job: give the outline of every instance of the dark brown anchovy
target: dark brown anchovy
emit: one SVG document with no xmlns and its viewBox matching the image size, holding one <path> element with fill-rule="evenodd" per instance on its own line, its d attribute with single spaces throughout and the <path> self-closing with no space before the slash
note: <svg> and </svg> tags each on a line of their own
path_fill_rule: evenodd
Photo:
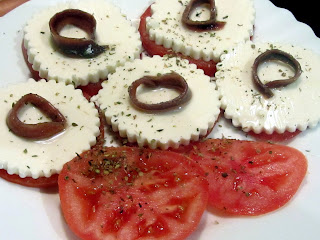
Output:
<svg viewBox="0 0 320 240">
<path fill-rule="evenodd" d="M 271 49 L 273 50 L 268 50 L 261 54 L 256 58 L 252 67 L 252 75 L 254 83 L 258 89 L 259 92 L 267 98 L 269 98 L 273 96 L 273 94 L 270 88 L 278 88 L 286 86 L 296 81 L 300 76 L 302 72 L 301 67 L 298 61 L 291 55 L 283 51 L 276 49 Z M 274 60 L 278 60 L 290 66 L 294 69 L 295 73 L 296 74 L 292 77 L 287 79 L 275 80 L 269 82 L 265 84 L 261 82 L 257 72 L 257 70 L 260 64 L 267 61 L 272 61 Z"/>
<path fill-rule="evenodd" d="M 172 73 L 170 73 L 158 76 L 145 76 L 133 82 L 128 89 L 131 102 L 133 105 L 140 109 L 148 111 L 167 110 L 171 109 L 180 105 L 186 102 L 190 99 L 190 92 L 187 83 L 183 77 L 173 71 Z M 173 99 L 168 101 L 153 104 L 149 104 L 141 102 L 137 99 L 136 92 L 137 88 L 142 84 L 148 87 L 152 88 L 160 86 L 176 89 L 180 92 L 180 95 Z"/>
<path fill-rule="evenodd" d="M 182 23 L 188 28 L 195 31 L 199 31 L 216 30 L 222 29 L 226 22 L 222 22 L 216 21 L 216 17 L 217 13 L 214 0 L 191 0 L 184 10 L 182 17 Z M 209 4 L 210 13 L 210 17 L 208 20 L 204 21 L 195 21 L 190 19 L 190 14 L 194 8 L 195 8 L 201 4 Z"/>
<path fill-rule="evenodd" d="M 96 21 L 94 17 L 90 14 L 80 10 L 76 9 L 68 9 L 61 12 L 55 14 L 50 20 L 49 25 L 52 37 L 54 42 L 61 51 L 65 54 L 71 57 L 93 58 L 101 54 L 106 50 L 106 46 L 101 46 L 94 42 L 95 38 Z M 90 39 L 82 38 L 72 38 L 61 36 L 60 31 L 67 25 L 73 25 L 83 30 L 88 34 Z"/>
<path fill-rule="evenodd" d="M 59 110 L 52 105 L 49 101 L 39 95 L 30 93 L 25 95 L 21 98 L 17 102 L 12 108 L 9 113 L 6 120 L 7 125 L 12 132 L 18 136 L 29 139 L 38 140 L 48 138 L 53 136 L 61 132 L 65 129 L 66 124 L 66 120 Z M 34 124 L 28 124 L 21 122 L 18 116 L 19 111 L 26 103 L 31 103 L 36 107 L 44 114 L 52 120 L 52 122 L 46 122 Z"/>
</svg>

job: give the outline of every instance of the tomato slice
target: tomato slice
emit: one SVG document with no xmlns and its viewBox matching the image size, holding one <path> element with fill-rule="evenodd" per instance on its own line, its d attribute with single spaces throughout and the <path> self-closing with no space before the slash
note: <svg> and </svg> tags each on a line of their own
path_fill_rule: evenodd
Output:
<svg viewBox="0 0 320 240">
<path fill-rule="evenodd" d="M 204 172 L 191 160 L 182 155 L 167 151 L 125 147 L 113 148 L 106 147 L 97 151 L 88 151 L 75 158 L 64 166 L 58 180 L 61 206 L 66 221 L 73 232 L 83 240 L 108 239 L 130 240 L 135 239 L 184 239 L 196 228 L 206 207 L 208 195 L 208 184 L 204 176 Z"/>
<path fill-rule="evenodd" d="M 192 158 L 206 172 L 209 183 L 209 205 L 226 213 L 238 215 L 260 215 L 274 210 L 279 208 L 288 202 L 297 191 L 307 171 L 307 161 L 304 155 L 297 150 L 287 146 L 277 145 L 265 142 L 256 142 L 222 139 L 210 139 L 205 141 L 194 143 L 192 145 L 181 147 L 174 151 L 182 153 Z"/>
<path fill-rule="evenodd" d="M 265 141 L 278 142 L 282 142 L 287 141 L 293 138 L 298 135 L 302 131 L 297 130 L 294 132 L 289 132 L 287 131 L 281 134 L 276 132 L 269 134 L 263 132 L 259 134 L 257 134 L 251 131 L 247 133 L 249 134 L 249 135 L 260 141 Z"/>
<path fill-rule="evenodd" d="M 83 94 L 86 98 L 88 100 L 90 100 L 90 98 L 98 93 L 101 88 L 102 90 L 102 85 L 101 85 L 104 80 L 100 80 L 99 82 L 95 83 L 90 83 L 84 86 L 78 86 L 77 88 L 82 90 Z"/>
<path fill-rule="evenodd" d="M 6 170 L 2 169 L 0 169 L 0 177 L 10 182 L 18 184 L 29 187 L 42 188 L 47 188 L 57 186 L 58 180 L 58 174 L 55 174 L 48 178 L 46 177 L 41 177 L 37 179 L 33 179 L 32 177 L 28 177 L 24 178 L 19 177 L 19 175 L 15 174 L 9 175 Z"/>
<path fill-rule="evenodd" d="M 198 68 L 203 69 L 205 74 L 209 76 L 214 76 L 214 75 L 216 71 L 216 64 L 213 60 L 209 61 L 207 61 L 200 59 L 197 60 L 179 53 L 174 52 L 172 49 L 165 48 L 165 47 L 161 45 L 157 45 L 154 41 L 149 38 L 149 35 L 146 28 L 146 18 L 152 16 L 151 7 L 150 5 L 142 15 L 141 14 L 139 27 L 138 29 L 141 37 L 142 45 L 146 52 L 151 56 L 156 55 L 164 56 L 165 55 L 174 55 L 184 59 L 186 59 L 191 63 L 196 64 Z"/>
</svg>

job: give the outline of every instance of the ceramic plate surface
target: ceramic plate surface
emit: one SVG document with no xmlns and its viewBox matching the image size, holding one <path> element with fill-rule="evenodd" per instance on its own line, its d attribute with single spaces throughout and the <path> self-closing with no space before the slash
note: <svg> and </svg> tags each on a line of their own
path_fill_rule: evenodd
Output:
<svg viewBox="0 0 320 240">
<path fill-rule="evenodd" d="M 208 212 L 204 214 L 200 224 L 197 229 L 187 240 L 228 240 L 232 239 L 259 240 L 275 239 L 284 240 L 319 239 L 320 233 L 320 150 L 319 144 L 320 138 L 320 126 L 312 129 L 308 129 L 293 140 L 284 144 L 297 148 L 306 155 L 309 162 L 309 168 L 306 177 L 297 193 L 287 205 L 276 211 L 259 217 L 227 217 Z M 59 197 L 57 191 L 49 191 L 29 188 L 10 183 L 0 179 L 0 240 L 78 240 L 65 223 L 60 208 Z M 25 81 L 30 75 L 22 56 L 21 47 L 23 35 L 23 28 L 26 22 L 34 13 L 46 7 L 58 3 L 53 0 L 32 0 L 14 10 L 0 19 L 0 87 L 4 87 L 10 84 Z M 320 39 L 316 37 L 310 27 L 297 21 L 289 11 L 276 7 L 270 2 L 266 0 L 255 0 L 256 15 L 255 30 L 253 41 L 262 41 L 285 42 L 306 47 L 320 54 Z M 136 22 L 141 14 L 150 4 L 150 0 L 113 0 L 129 18 Z M 250 139 L 241 131 L 235 130 L 228 121 L 221 119 L 210 136 L 243 139 Z"/>
</svg>

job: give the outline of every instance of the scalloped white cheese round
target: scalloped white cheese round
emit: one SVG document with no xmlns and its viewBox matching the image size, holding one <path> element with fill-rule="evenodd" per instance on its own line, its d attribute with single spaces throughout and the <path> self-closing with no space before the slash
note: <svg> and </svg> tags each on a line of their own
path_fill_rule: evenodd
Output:
<svg viewBox="0 0 320 240">
<path fill-rule="evenodd" d="M 109 76 L 109 79 L 102 84 L 103 88 L 93 98 L 105 113 L 108 124 L 112 125 L 113 131 L 119 131 L 121 137 L 127 137 L 130 142 L 137 142 L 139 146 L 144 146 L 148 145 L 151 148 L 157 148 L 166 149 L 169 147 L 177 147 L 182 144 L 186 145 L 192 140 L 198 140 L 200 136 L 204 136 L 214 125 L 220 112 L 220 108 L 219 93 L 214 82 L 193 64 L 189 64 L 187 60 L 183 60 L 176 58 L 162 58 L 158 56 L 154 56 L 153 58 L 145 57 L 141 60 L 136 60 L 117 69 L 115 73 Z M 136 108 L 131 104 L 128 92 L 129 86 L 136 80 L 144 76 L 155 76 L 172 72 L 174 71 L 181 75 L 186 81 L 192 94 L 191 99 L 183 105 L 173 110 L 149 113 Z M 174 90 L 166 88 L 159 88 L 151 90 L 142 85 L 137 88 L 138 98 L 141 102 L 154 103 L 162 102 L 176 97 L 178 93 Z"/>
<path fill-rule="evenodd" d="M 81 90 L 75 90 L 73 86 L 62 83 L 56 83 L 54 80 L 47 82 L 43 80 L 36 82 L 31 78 L 27 82 L 9 86 L 0 90 L 0 114 L 2 118 L 0 125 L 1 136 L 0 141 L 1 154 L 0 159 L 0 169 L 6 169 L 9 174 L 17 174 L 21 177 L 31 177 L 36 178 L 44 176 L 49 178 L 52 174 L 59 173 L 65 163 L 69 161 L 76 156 L 76 153 L 80 153 L 88 149 L 96 143 L 96 138 L 99 134 L 99 128 L 100 122 L 98 112 L 93 103 L 88 102 L 83 96 Z M 67 126 L 64 131 L 51 138 L 37 141 L 25 139 L 16 135 L 10 131 L 6 123 L 6 118 L 13 104 L 28 93 L 38 94 L 46 99 L 58 109 L 65 117 L 67 121 Z M 27 104 L 24 108 L 19 111 L 19 117 L 21 121 L 28 123 L 34 123 L 51 121 L 31 104 Z"/>
<path fill-rule="evenodd" d="M 320 83 L 319 79 L 320 71 L 320 57 L 311 51 L 301 47 L 277 43 L 256 43 L 248 42 L 245 44 L 241 44 L 231 52 L 222 56 L 222 61 L 217 65 L 216 82 L 222 96 L 222 108 L 225 109 L 225 117 L 232 120 L 233 126 L 240 127 L 246 132 L 251 131 L 258 133 L 265 132 L 269 134 L 274 132 L 281 133 L 286 131 L 293 132 L 297 130 L 303 131 L 308 127 L 312 127 L 316 126 L 320 119 Z M 255 58 L 268 49 L 279 49 L 288 53 L 297 59 L 301 66 L 303 72 L 297 81 L 285 87 L 272 89 L 274 96 L 268 99 L 263 97 L 257 90 L 252 79 L 252 66 Z M 261 80 L 265 83 L 272 80 L 281 79 L 285 79 L 294 75 L 294 71 L 284 63 L 277 61 L 273 61 L 262 64 L 258 69 L 258 74 Z"/>
<path fill-rule="evenodd" d="M 171 48 L 176 52 L 180 52 L 195 59 L 203 59 L 206 61 L 213 60 L 218 62 L 221 54 L 232 49 L 237 43 L 249 40 L 253 32 L 253 26 L 255 18 L 255 10 L 253 4 L 253 0 L 243 0 L 239 1 L 231 0 L 216 0 L 217 20 L 227 22 L 222 30 L 198 32 L 191 30 L 182 25 L 181 18 L 185 8 L 188 4 L 190 0 L 156 0 L 151 6 L 152 12 L 152 16 L 147 18 L 147 23 L 146 25 L 150 38 L 158 44 L 167 48 Z M 207 8 L 200 6 L 192 12 L 190 19 L 198 21 L 203 21 L 209 19 L 209 12 Z"/>
<path fill-rule="evenodd" d="M 141 52 L 141 42 L 138 34 L 136 30 L 121 12 L 119 8 L 112 5 L 107 1 L 99 0 L 89 1 L 69 2 L 48 8 L 34 15 L 25 27 L 24 44 L 28 54 L 28 60 L 32 65 L 33 69 L 39 72 L 40 77 L 47 79 L 51 79 L 68 84 L 72 83 L 76 86 L 82 85 L 86 85 L 90 82 L 97 82 L 101 79 L 105 79 L 111 71 L 112 73 L 116 67 L 122 65 L 127 61 L 131 61 L 139 56 Z M 96 42 L 100 45 L 108 45 L 109 47 L 105 52 L 94 58 L 73 58 L 65 56 L 55 47 L 51 37 L 49 26 L 49 21 L 54 14 L 70 8 L 77 9 L 93 14 L 97 22 L 96 29 Z M 70 26 L 66 26 L 60 34 L 67 37 L 73 37 L 77 38 L 86 37 L 86 33 L 78 28 Z"/>
</svg>

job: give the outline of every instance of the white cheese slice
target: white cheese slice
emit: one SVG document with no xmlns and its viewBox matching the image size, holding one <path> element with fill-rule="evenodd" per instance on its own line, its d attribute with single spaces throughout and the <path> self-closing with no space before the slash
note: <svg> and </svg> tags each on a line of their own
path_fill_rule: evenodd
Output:
<svg viewBox="0 0 320 240">
<path fill-rule="evenodd" d="M 126 62 L 139 57 L 141 52 L 141 42 L 137 31 L 120 11 L 120 9 L 103 0 L 84 0 L 82 1 L 72 1 L 48 8 L 34 15 L 32 19 L 28 21 L 25 27 L 24 44 L 28 54 L 28 60 L 32 65 L 33 69 L 39 72 L 40 77 L 47 79 L 51 79 L 68 84 L 72 83 L 76 86 L 82 85 L 86 85 L 90 82 L 97 82 L 101 79 L 107 78 L 108 74 L 114 71 L 115 67 L 122 65 Z M 93 15 L 97 23 L 96 27 L 95 40 L 100 45 L 108 45 L 108 50 L 94 58 L 74 58 L 68 57 L 63 54 L 55 47 L 51 37 L 49 26 L 49 22 L 52 16 L 57 13 L 70 8 L 79 9 Z M 61 31 L 61 35 L 78 38 L 85 37 L 85 33 L 78 28 L 67 26 Z"/>
<path fill-rule="evenodd" d="M 18 174 L 21 178 L 28 177 L 38 178 L 44 176 L 49 178 L 52 174 L 59 173 L 65 163 L 69 161 L 76 156 L 76 153 L 80 153 L 88 149 L 96 143 L 96 138 L 99 134 L 99 128 L 100 122 L 98 112 L 94 104 L 87 101 L 83 96 L 81 90 L 75 90 L 73 86 L 62 83 L 56 83 L 54 80 L 47 82 L 43 80 L 36 82 L 32 78 L 25 82 L 0 89 L 0 114 L 2 118 L 0 125 L 1 136 L 0 141 L 1 154 L 0 159 L 0 169 L 6 169 L 9 174 Z M 48 139 L 35 141 L 26 139 L 18 136 L 10 131 L 6 123 L 6 118 L 13 104 L 28 93 L 38 94 L 46 99 L 58 109 L 65 117 L 67 121 L 67 126 L 64 131 Z M 28 123 L 35 123 L 49 121 L 37 108 L 28 103 L 24 108 L 19 111 L 19 117 L 21 121 Z"/>
<path fill-rule="evenodd" d="M 232 120 L 233 126 L 240 127 L 246 132 L 251 131 L 258 133 L 265 132 L 269 134 L 274 132 L 281 133 L 286 131 L 293 132 L 297 130 L 303 131 L 308 127 L 312 127 L 316 126 L 320 119 L 320 83 L 319 79 L 320 71 L 320 57 L 311 51 L 301 47 L 286 44 L 274 43 L 256 43 L 248 42 L 238 46 L 231 52 L 222 56 L 222 61 L 217 65 L 216 82 L 222 96 L 222 108 L 225 109 L 225 117 Z M 254 84 L 252 78 L 252 66 L 255 58 L 268 49 L 279 49 L 292 55 L 300 63 L 302 70 L 302 75 L 293 83 L 285 87 L 272 89 L 274 96 L 268 99 L 264 97 L 259 93 Z M 284 79 L 294 75 L 294 71 L 284 63 L 277 61 L 272 61 L 263 63 L 258 69 L 258 74 L 263 83 L 273 80 L 280 79 Z"/>
<path fill-rule="evenodd" d="M 207 76 L 193 64 L 189 64 L 187 60 L 182 60 L 177 58 L 173 58 L 154 56 L 153 58 L 145 57 L 141 60 L 136 60 L 130 63 L 126 63 L 123 67 L 119 67 L 114 74 L 110 75 L 108 80 L 102 83 L 103 88 L 99 92 L 93 99 L 105 113 L 108 124 L 112 125 L 112 129 L 119 132 L 120 136 L 128 138 L 128 142 L 137 142 L 139 146 L 148 146 L 151 148 L 157 148 L 166 149 L 170 147 L 176 148 L 180 145 L 186 145 L 192 140 L 198 140 L 200 136 L 205 136 L 213 126 L 219 116 L 220 110 L 219 92 L 216 89 L 216 84 Z M 181 75 L 186 81 L 192 94 L 191 99 L 183 105 L 173 110 L 153 112 L 152 113 L 139 110 L 132 105 L 128 92 L 129 86 L 136 80 L 144 76 L 155 76 L 172 72 L 174 71 Z M 177 96 L 177 92 L 168 88 L 159 88 L 151 90 L 142 85 L 137 90 L 138 99 L 143 102 L 154 103 L 162 102 L 173 98 Z"/>
<path fill-rule="evenodd" d="M 162 45 L 167 48 L 171 48 L 176 52 L 180 52 L 195 59 L 203 59 L 206 61 L 213 60 L 218 63 L 221 54 L 232 49 L 237 43 L 249 40 L 253 32 L 253 26 L 255 18 L 255 10 L 253 4 L 253 0 L 216 0 L 215 3 L 217 11 L 217 20 L 222 21 L 226 23 L 223 29 L 200 32 L 193 31 L 182 25 L 181 19 L 185 8 L 188 4 L 190 0 L 156 0 L 151 6 L 152 12 L 152 16 L 147 19 L 147 30 L 151 39 L 155 41 L 158 45 Z M 191 13 L 191 20 L 203 21 L 209 19 L 209 12 L 206 7 L 200 6 Z"/>
</svg>

